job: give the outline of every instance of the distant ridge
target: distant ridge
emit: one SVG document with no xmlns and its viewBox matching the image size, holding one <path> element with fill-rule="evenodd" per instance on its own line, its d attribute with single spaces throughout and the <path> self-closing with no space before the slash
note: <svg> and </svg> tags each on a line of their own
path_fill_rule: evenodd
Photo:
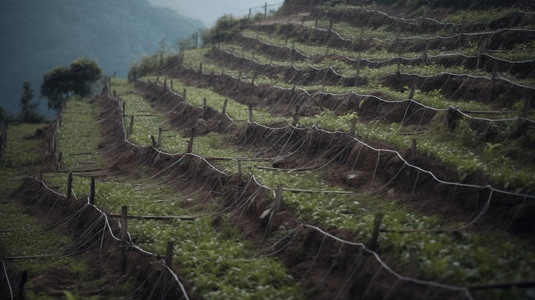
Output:
<svg viewBox="0 0 535 300">
<path fill-rule="evenodd" d="M 130 63 L 144 53 L 152 53 L 158 48 L 158 42 L 164 39 L 170 46 L 183 38 L 190 36 L 192 32 L 202 27 L 202 22 L 178 15 L 174 10 L 151 6 L 147 0 L 121 0 L 107 1 L 103 0 L 83 1 L 71 0 L 29 1 L 3 0 L 0 4 L 0 80 L 0 103 L 10 114 L 19 114 L 19 103 L 23 81 L 29 81 L 38 99 L 42 73 L 58 65 L 67 65 L 73 60 L 84 56 L 97 60 L 107 75 L 115 73 L 120 77 L 125 77 Z M 46 104 L 44 100 L 40 107 L 42 112 L 46 112 Z"/>
</svg>

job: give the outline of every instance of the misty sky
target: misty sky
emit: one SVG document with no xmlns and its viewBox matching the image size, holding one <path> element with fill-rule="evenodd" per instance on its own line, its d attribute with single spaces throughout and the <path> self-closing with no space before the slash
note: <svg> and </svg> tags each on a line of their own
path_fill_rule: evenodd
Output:
<svg viewBox="0 0 535 300">
<path fill-rule="evenodd" d="M 263 13 L 263 8 L 259 8 L 268 2 L 268 10 L 271 8 L 276 8 L 281 5 L 269 7 L 269 5 L 278 4 L 282 4 L 283 0 L 202 0 L 197 0 L 193 1 L 189 0 L 149 0 L 150 3 L 171 8 L 177 11 L 182 15 L 192 18 L 201 20 L 205 25 L 207 27 L 214 26 L 216 19 L 225 14 L 231 14 L 235 16 L 240 16 L 247 15 L 249 11 L 249 8 L 254 8 L 251 14 Z"/>
</svg>

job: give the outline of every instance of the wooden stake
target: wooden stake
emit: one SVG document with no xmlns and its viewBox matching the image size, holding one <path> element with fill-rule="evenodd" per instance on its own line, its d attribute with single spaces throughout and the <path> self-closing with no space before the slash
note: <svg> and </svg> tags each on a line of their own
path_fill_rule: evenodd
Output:
<svg viewBox="0 0 535 300">
<path fill-rule="evenodd" d="M 91 177 L 90 188 L 90 194 L 89 203 L 93 205 L 95 204 L 95 177 Z"/>
<path fill-rule="evenodd" d="M 128 243 L 127 219 L 127 206 L 122 206 L 121 213 L 121 227 L 120 238 L 123 242 Z M 127 263 L 128 247 L 125 243 L 121 246 L 121 257 L 120 262 L 121 274 L 124 274 L 123 275 L 127 273 Z"/>
<path fill-rule="evenodd" d="M 252 104 L 250 104 L 248 105 L 249 117 L 248 122 L 251 123 L 253 122 L 253 111 Z"/>
<path fill-rule="evenodd" d="M 187 153 L 191 153 L 192 152 L 193 142 L 194 142 L 195 128 L 191 128 L 191 133 L 189 143 L 188 141 Z"/>
<path fill-rule="evenodd" d="M 384 216 L 384 214 L 380 213 L 375 215 L 373 233 L 372 231 L 372 235 L 369 246 L 368 248 L 373 251 L 375 251 L 376 250 L 378 245 L 377 243 L 379 235 L 380 229 L 379 231 L 381 223 Z"/>
<path fill-rule="evenodd" d="M 57 166 L 57 171 L 60 172 L 61 170 L 61 164 L 62 156 L 62 152 L 60 152 L 58 153 Z"/>
<path fill-rule="evenodd" d="M 173 88 L 173 80 L 170 80 L 170 89 L 172 92 Z"/>
<path fill-rule="evenodd" d="M 156 147 L 160 147 L 161 145 L 161 144 L 162 128 L 158 128 L 158 137 Z"/>
<path fill-rule="evenodd" d="M 165 260 L 166 265 L 171 268 L 172 267 L 173 255 L 174 242 L 168 240 L 167 245 Z"/>
<path fill-rule="evenodd" d="M 14 299 L 25 299 L 24 294 L 24 286 L 27 281 L 28 277 L 28 271 L 25 270 L 21 272 L 21 274 L 19 282 L 19 288 L 17 294 L 17 298 Z"/>
<path fill-rule="evenodd" d="M 222 112 L 223 116 L 226 112 L 226 110 L 228 99 L 225 99 L 224 102 L 222 110 L 221 114 Z"/>
<path fill-rule="evenodd" d="M 292 124 L 294 127 L 298 125 L 299 119 L 299 112 L 300 108 L 299 105 L 296 105 L 295 112 L 292 116 L 293 122 Z"/>
<path fill-rule="evenodd" d="M 207 100 L 205 96 L 203 99 L 202 109 L 204 113 L 205 112 L 207 107 Z"/>
<path fill-rule="evenodd" d="M 524 117 L 527 117 L 529 115 L 529 111 L 531 107 L 532 98 L 532 94 L 528 94 L 524 104 Z"/>
<path fill-rule="evenodd" d="M 116 100 L 117 98 L 117 94 L 115 88 L 113 91 L 113 96 Z"/>
<path fill-rule="evenodd" d="M 120 239 L 124 241 L 125 241 L 128 239 L 127 228 L 127 206 L 122 206 L 121 211 L 121 224 Z"/>
<path fill-rule="evenodd" d="M 122 106 L 122 114 L 124 120 L 125 114 L 125 106 L 126 102 L 123 101 Z"/>
<path fill-rule="evenodd" d="M 350 131 L 350 135 L 353 137 L 355 136 L 355 132 L 356 128 L 357 118 L 353 118 L 351 121 Z"/>
<path fill-rule="evenodd" d="M 327 40 L 328 42 L 331 36 L 333 24 L 333 22 L 334 21 L 330 20 L 329 30 L 328 33 Z"/>
<path fill-rule="evenodd" d="M 72 172 L 69 171 L 68 175 L 67 190 L 67 199 L 70 199 L 72 196 L 72 185 L 73 177 Z"/>
<path fill-rule="evenodd" d="M 152 143 L 152 147 L 156 148 L 157 147 L 157 143 L 156 140 L 153 135 L 150 135 L 150 136 Z"/>
<path fill-rule="evenodd" d="M 417 78 L 415 78 L 410 90 L 409 95 L 408 99 L 409 97 L 409 99 L 413 99 L 414 97 L 415 90 Z"/>
<path fill-rule="evenodd" d="M 250 21 L 251 17 L 251 8 L 249 8 L 248 21 Z"/>
<path fill-rule="evenodd" d="M 167 88 L 167 78 L 164 78 L 164 90 L 168 89 Z"/>
</svg>

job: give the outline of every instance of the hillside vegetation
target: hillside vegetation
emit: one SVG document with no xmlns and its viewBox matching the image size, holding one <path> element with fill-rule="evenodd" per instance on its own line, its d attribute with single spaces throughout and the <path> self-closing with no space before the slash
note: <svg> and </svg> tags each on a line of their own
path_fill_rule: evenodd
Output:
<svg viewBox="0 0 535 300">
<path fill-rule="evenodd" d="M 43 131 L 42 139 L 49 156 L 41 180 L 28 178 L 15 197 L 37 218 L 55 209 L 35 203 L 35 196 L 45 201 L 72 197 L 104 212 L 108 221 L 128 212 L 128 226 L 111 221 L 110 229 L 94 234 L 99 238 L 75 235 L 76 239 L 86 241 L 80 251 L 98 251 L 100 235 L 123 246 L 101 250 L 109 261 L 129 248 L 125 274 L 121 291 L 100 284 L 104 299 L 121 293 L 141 298 L 260 299 L 532 299 L 535 286 L 535 202 L 535 115 L 534 108 L 535 14 L 524 6 L 500 7 L 488 1 L 471 1 L 478 11 L 433 7 L 433 1 L 397 2 L 393 5 L 331 1 L 326 5 L 288 0 L 275 15 L 237 20 L 225 15 L 206 33 L 203 47 L 184 39 L 179 55 L 156 53 L 133 63 L 127 80 L 112 77 L 97 98 L 68 100 L 58 120 Z M 97 214 L 86 230 L 92 233 L 104 216 Z M 66 290 L 76 295 L 88 295 L 88 290 L 68 286 Z M 426 10 L 426 18 L 410 18 L 417 7 Z M 94 181 L 94 204 L 84 196 Z M 114 261 L 107 269 L 112 275 L 120 269 Z M 74 176 L 73 186 L 68 187 L 67 174 Z M 15 262 L 7 270 L 21 270 Z M 58 194 L 38 188 L 43 184 Z"/>
<path fill-rule="evenodd" d="M 7 0 L 0 3 L 0 64 L 3 68 L 0 72 L 0 105 L 13 115 L 18 114 L 20 110 L 19 105 L 22 83 L 28 80 L 35 91 L 39 89 L 44 72 L 58 65 L 65 65 L 76 59 L 86 57 L 96 60 L 102 67 L 105 73 L 125 77 L 130 63 L 141 55 L 156 51 L 159 41 L 163 40 L 172 45 L 202 27 L 201 23 L 178 14 L 168 9 L 151 6 L 146 0 L 120 1 L 35 1 L 19 1 Z M 46 112 L 46 101 L 42 101 L 39 113 Z"/>
</svg>

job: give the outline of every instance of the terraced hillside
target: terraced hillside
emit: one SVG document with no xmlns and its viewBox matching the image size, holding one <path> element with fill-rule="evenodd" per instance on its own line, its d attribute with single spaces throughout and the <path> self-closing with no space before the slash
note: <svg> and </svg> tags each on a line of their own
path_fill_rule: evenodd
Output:
<svg viewBox="0 0 535 300">
<path fill-rule="evenodd" d="M 67 285 L 63 289 L 83 297 L 98 289 L 102 297 L 232 299 L 531 299 L 535 290 L 535 223 L 535 115 L 534 110 L 535 14 L 518 8 L 481 11 L 476 19 L 473 12 L 449 10 L 431 11 L 432 18 L 409 18 L 388 6 L 379 7 L 308 5 L 288 0 L 273 17 L 234 21 L 220 40 L 161 59 L 157 56 L 132 66 L 128 81 L 112 78 L 100 95 L 92 99 L 70 100 L 58 120 L 44 131 L 50 162 L 41 171 L 41 179 L 29 178 L 14 196 L 37 218 L 64 225 L 86 210 L 96 210 L 74 225 L 76 252 L 87 252 L 108 264 L 109 277 L 124 285 L 119 291 L 104 285 L 92 290 Z M 8 272 L 22 267 L 9 263 L 2 281 L 9 283 Z M 59 202 L 65 212 L 49 217 Z M 76 197 L 76 209 L 63 203 Z"/>
</svg>

